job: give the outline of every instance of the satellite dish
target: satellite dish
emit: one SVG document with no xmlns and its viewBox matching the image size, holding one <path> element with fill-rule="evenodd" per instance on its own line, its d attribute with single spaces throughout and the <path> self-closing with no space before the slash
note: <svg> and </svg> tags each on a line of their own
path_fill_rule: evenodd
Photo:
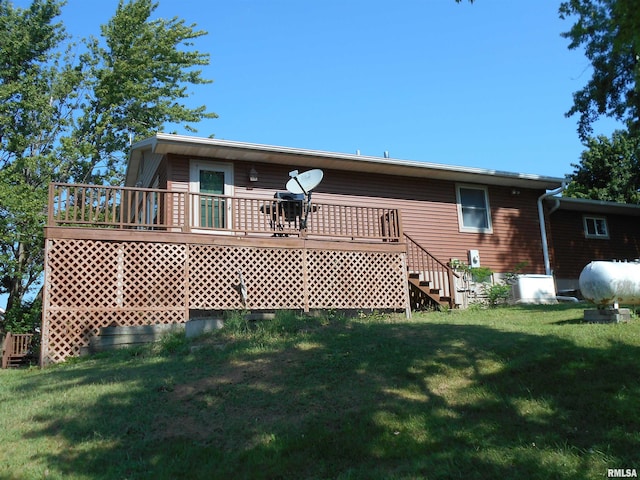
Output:
<svg viewBox="0 0 640 480">
<path fill-rule="evenodd" d="M 291 179 L 286 183 L 286 189 L 290 192 L 296 194 L 307 194 L 317 187 L 322 180 L 323 176 L 323 171 L 319 169 L 313 169 L 302 173 L 298 174 L 297 170 L 290 172 Z"/>
</svg>

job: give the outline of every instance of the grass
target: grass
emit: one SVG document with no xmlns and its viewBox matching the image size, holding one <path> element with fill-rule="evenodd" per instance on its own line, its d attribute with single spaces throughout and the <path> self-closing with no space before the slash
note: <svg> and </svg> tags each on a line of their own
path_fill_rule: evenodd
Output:
<svg viewBox="0 0 640 480">
<path fill-rule="evenodd" d="M 240 314 L 230 317 L 224 330 L 191 342 L 175 335 L 154 346 L 104 354 L 47 368 L 0 371 L 0 479 L 252 479 L 303 478 L 368 479 L 467 478 L 604 479 L 609 468 L 640 468 L 640 323 L 637 319 L 625 324 L 582 324 L 582 305 L 560 305 L 416 314 L 412 320 L 392 315 L 371 315 L 349 320 L 333 313 L 324 318 L 309 318 L 282 311 L 275 320 L 249 324 Z"/>
</svg>

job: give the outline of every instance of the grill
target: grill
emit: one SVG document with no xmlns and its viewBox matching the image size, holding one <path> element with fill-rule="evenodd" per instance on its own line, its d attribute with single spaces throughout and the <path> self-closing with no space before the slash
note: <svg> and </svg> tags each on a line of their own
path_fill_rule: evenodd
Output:
<svg viewBox="0 0 640 480">
<path fill-rule="evenodd" d="M 272 215 L 280 216 L 287 222 L 297 222 L 301 218 L 303 211 L 303 202 L 305 199 L 305 194 L 295 194 L 288 192 L 276 192 L 274 195 L 275 201 L 272 210 Z"/>
</svg>

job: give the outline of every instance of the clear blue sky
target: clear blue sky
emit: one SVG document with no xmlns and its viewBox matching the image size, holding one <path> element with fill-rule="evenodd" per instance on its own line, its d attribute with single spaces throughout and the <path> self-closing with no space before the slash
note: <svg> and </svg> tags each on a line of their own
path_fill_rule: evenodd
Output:
<svg viewBox="0 0 640 480">
<path fill-rule="evenodd" d="M 580 51 L 568 51 L 568 42 L 559 35 L 572 25 L 557 18 L 558 0 L 478 0 L 473 4 L 445 0 L 162 0 L 154 15 L 169 18 L 177 15 L 209 33 L 197 41 L 196 48 L 211 55 L 211 63 L 204 75 L 215 83 L 194 89 L 193 104 L 204 104 L 221 117 L 199 126 L 199 135 L 239 141 L 351 153 L 380 156 L 386 151 L 395 158 L 562 177 L 572 172 L 583 148 L 576 134 L 576 119 L 563 117 L 572 104 L 572 93 L 582 87 L 590 76 L 589 63 Z M 61 19 L 75 38 L 99 34 L 99 25 L 107 22 L 115 10 L 119 0 L 68 0 Z M 614 123 L 606 121 L 597 126 L 596 133 L 610 134 Z M 16 6 L 27 7 L 31 0 L 14 0 Z"/>
<path fill-rule="evenodd" d="M 209 33 L 197 41 L 196 48 L 212 56 L 204 75 L 215 82 L 193 90 L 193 104 L 204 104 L 220 117 L 198 126 L 198 135 L 249 142 L 341 152 L 380 156 L 386 151 L 396 158 L 562 177 L 572 172 L 583 148 L 576 134 L 577 119 L 563 117 L 572 104 L 572 93 L 582 87 L 590 77 L 589 63 L 580 51 L 569 51 L 560 33 L 569 29 L 572 23 L 558 19 L 559 0 L 478 0 L 473 4 L 451 0 L 403 0 L 395 2 L 374 0 L 160 0 L 155 16 L 183 18 Z M 99 25 L 107 22 L 114 12 L 119 0 L 68 0 L 61 19 L 75 38 L 99 34 Z M 614 123 L 606 121 L 597 126 L 596 133 L 610 134 Z M 28 6 L 29 0 L 19 0 L 16 6 Z"/>
</svg>

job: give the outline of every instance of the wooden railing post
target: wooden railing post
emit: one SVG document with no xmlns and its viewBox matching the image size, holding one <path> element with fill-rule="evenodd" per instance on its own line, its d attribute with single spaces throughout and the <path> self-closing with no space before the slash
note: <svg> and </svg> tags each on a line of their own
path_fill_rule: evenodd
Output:
<svg viewBox="0 0 640 480">
<path fill-rule="evenodd" d="M 192 197 L 190 192 L 180 192 L 179 195 L 183 198 L 184 206 L 184 217 L 182 220 L 182 231 L 186 233 L 191 232 L 191 205 Z M 180 206 L 178 201 L 178 215 L 180 215 Z"/>
<path fill-rule="evenodd" d="M 398 241 L 400 241 L 404 238 L 403 225 L 402 219 L 401 216 L 401 210 L 397 208 L 396 212 L 397 224 L 397 230 L 396 230 L 398 238 Z"/>
<path fill-rule="evenodd" d="M 448 275 L 449 291 L 449 295 L 448 295 L 450 299 L 449 304 L 450 304 L 450 308 L 453 308 L 455 304 L 455 298 L 456 294 L 455 285 L 455 274 L 452 268 L 448 268 L 447 271 Z"/>
<path fill-rule="evenodd" d="M 2 369 L 6 369 L 8 365 L 12 341 L 10 332 L 7 333 L 2 344 L 2 356 L 1 365 Z"/>
<path fill-rule="evenodd" d="M 128 213 L 125 209 L 126 202 L 126 198 L 127 194 L 126 190 L 122 190 L 121 192 L 120 201 L 120 213 L 119 217 L 120 229 L 124 228 L 124 221 L 125 215 L 128 215 Z"/>
<path fill-rule="evenodd" d="M 47 216 L 48 219 L 46 223 L 50 226 L 54 224 L 54 197 L 55 199 L 54 190 L 54 184 L 50 183 L 48 187 L 48 193 Z"/>
</svg>

